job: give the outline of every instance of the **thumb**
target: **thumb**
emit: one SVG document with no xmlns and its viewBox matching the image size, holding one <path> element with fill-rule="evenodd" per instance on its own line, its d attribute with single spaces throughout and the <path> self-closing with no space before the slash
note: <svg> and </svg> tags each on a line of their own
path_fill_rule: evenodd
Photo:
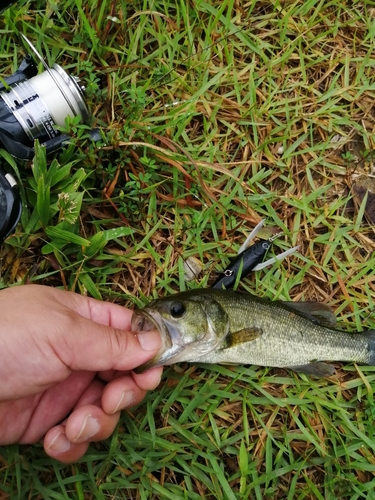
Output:
<svg viewBox="0 0 375 500">
<path fill-rule="evenodd" d="M 132 332 L 100 324 L 76 314 L 72 327 L 67 330 L 54 348 L 56 354 L 65 365 L 71 370 L 83 370 L 94 371 L 117 370 L 126 371 L 131 370 L 151 359 L 157 353 L 161 346 L 161 338 L 158 331 Z"/>
</svg>

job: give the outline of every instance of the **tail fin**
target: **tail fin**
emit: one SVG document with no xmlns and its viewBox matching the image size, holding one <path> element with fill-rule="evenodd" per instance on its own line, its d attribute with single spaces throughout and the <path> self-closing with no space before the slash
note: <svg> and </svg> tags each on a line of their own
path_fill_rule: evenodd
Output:
<svg viewBox="0 0 375 500">
<path fill-rule="evenodd" d="M 368 359 L 367 364 L 371 366 L 375 366 L 375 330 L 367 330 L 369 331 L 363 332 L 363 335 L 367 338 L 368 342 Z"/>
</svg>

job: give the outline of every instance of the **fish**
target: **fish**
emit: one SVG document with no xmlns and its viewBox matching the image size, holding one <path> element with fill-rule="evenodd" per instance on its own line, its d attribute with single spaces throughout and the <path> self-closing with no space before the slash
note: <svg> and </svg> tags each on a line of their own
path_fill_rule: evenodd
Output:
<svg viewBox="0 0 375 500">
<path fill-rule="evenodd" d="M 292 302 L 274 301 L 238 291 L 219 289 L 195 289 L 152 300 L 145 308 L 134 310 L 132 318 L 132 332 L 156 329 L 160 332 L 162 343 L 160 350 L 151 360 L 137 368 L 137 372 L 140 373 L 154 366 L 166 366 L 181 362 L 238 365 L 252 365 L 285 368 L 319 377 L 328 377 L 334 373 L 335 367 L 328 362 L 356 362 L 369 365 L 375 365 L 375 331 L 370 330 L 359 333 L 349 333 L 335 329 L 336 317 L 328 306 L 315 302 Z"/>
</svg>

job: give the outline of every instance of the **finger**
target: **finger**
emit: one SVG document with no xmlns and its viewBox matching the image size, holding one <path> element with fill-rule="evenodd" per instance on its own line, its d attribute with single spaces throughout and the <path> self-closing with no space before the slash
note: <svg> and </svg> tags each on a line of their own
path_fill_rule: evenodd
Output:
<svg viewBox="0 0 375 500">
<path fill-rule="evenodd" d="M 137 374 L 134 372 L 132 372 L 132 376 L 138 387 L 145 390 L 152 390 L 156 388 L 159 384 L 161 380 L 163 369 L 162 367 L 157 367 L 150 369 L 145 372 L 141 374 Z"/>
<path fill-rule="evenodd" d="M 40 399 L 34 411 L 22 436 L 18 441 L 24 444 L 33 443 L 39 441 L 49 429 L 65 418 L 80 400 L 83 394 L 87 393 L 87 389 L 92 383 L 95 373 L 89 372 L 73 372 L 62 382 L 46 390 Z M 104 387 L 101 384 L 101 391 L 99 396 L 95 396 L 100 398 Z"/>
<path fill-rule="evenodd" d="M 71 370 L 105 371 L 113 369 L 124 371 L 131 370 L 151 359 L 155 356 L 161 345 L 160 335 L 157 331 L 137 332 L 136 335 L 127 331 L 122 331 L 98 324 L 78 316 L 74 320 L 70 327 L 66 329 L 62 337 L 51 339 L 54 351 L 65 365 Z"/>
<path fill-rule="evenodd" d="M 47 432 L 43 444 L 46 454 L 55 459 L 61 462 L 66 463 L 74 462 L 81 458 L 86 452 L 89 446 L 89 442 L 73 443 L 67 438 L 65 430 L 65 425 L 60 425 L 54 427 Z"/>
<path fill-rule="evenodd" d="M 42 395 L 34 395 L 32 396 L 10 401 L 0 402 L 0 447 L 14 443 L 19 442 L 26 431 L 29 427 L 29 423 Z"/>
<path fill-rule="evenodd" d="M 29 284 L 21 287 L 17 287 L 6 289 L 2 292 L 2 297 L 14 297 L 15 304 L 24 302 L 27 307 L 34 299 L 36 306 L 42 298 L 44 304 L 58 303 L 65 308 L 68 308 L 85 318 L 100 324 L 123 330 L 129 330 L 131 325 L 132 311 L 122 306 L 98 300 L 71 292 L 60 290 L 56 288 L 41 285 Z"/>
<path fill-rule="evenodd" d="M 109 415 L 103 411 L 103 409 L 95 405 L 84 405 L 74 410 L 67 420 L 65 430 L 68 440 L 73 443 L 94 442 L 106 439 L 113 433 L 120 417 L 120 412 Z"/>
<path fill-rule="evenodd" d="M 65 420 L 62 425 L 55 426 L 47 432 L 44 441 L 44 447 L 47 454 L 52 457 L 62 462 L 72 462 L 77 460 L 85 454 L 89 445 L 87 441 L 78 443 L 69 441 L 66 435 L 66 426 L 68 419 Z M 75 408 L 83 407 L 91 404 L 99 405 L 101 400 L 104 384 L 98 380 L 94 380 L 82 395 L 78 401 Z"/>
<path fill-rule="evenodd" d="M 104 411 L 108 414 L 114 414 L 119 411 L 129 407 L 134 406 L 142 401 L 146 394 L 146 390 L 139 387 L 136 383 L 131 374 L 127 374 L 115 379 L 106 386 L 103 392 L 102 399 L 102 406 Z"/>
<path fill-rule="evenodd" d="M 118 372 L 115 370 L 105 370 L 107 371 L 102 371 L 97 374 L 100 379 L 104 381 L 109 382 L 114 379 L 116 375 Z"/>
<path fill-rule="evenodd" d="M 137 382 L 140 387 L 146 390 L 153 390 L 159 385 L 163 369 L 163 367 L 155 367 L 141 374 L 136 374 L 134 371 L 133 377 Z M 106 371 L 100 372 L 99 371 L 97 375 L 99 379 L 104 381 L 109 382 L 124 375 L 124 372 L 113 370 L 108 370 Z"/>
<path fill-rule="evenodd" d="M 94 379 L 92 382 L 82 394 L 74 407 L 74 410 L 81 406 L 90 405 L 94 405 L 101 406 L 101 401 L 103 392 L 105 387 L 105 383 L 98 379 Z"/>
<path fill-rule="evenodd" d="M 102 406 L 105 412 L 111 414 L 123 409 L 137 405 L 144 399 L 147 390 L 151 390 L 157 387 L 160 382 L 162 371 L 162 367 L 156 367 L 145 372 L 139 375 L 132 373 L 120 377 L 116 376 L 113 381 L 108 384 L 104 389 L 102 397 Z"/>
</svg>

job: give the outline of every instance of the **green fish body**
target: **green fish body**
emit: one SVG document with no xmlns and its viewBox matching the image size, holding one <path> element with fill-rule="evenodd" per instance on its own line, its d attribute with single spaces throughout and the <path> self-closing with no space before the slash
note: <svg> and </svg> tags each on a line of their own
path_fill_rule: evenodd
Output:
<svg viewBox="0 0 375 500">
<path fill-rule="evenodd" d="M 315 303 L 300 303 L 273 301 L 230 290 L 198 289 L 155 300 L 141 310 L 136 311 L 133 316 L 132 327 L 134 331 L 156 328 L 160 331 L 163 342 L 162 348 L 153 359 L 141 367 L 140 372 L 153 366 L 168 365 L 178 362 L 186 361 L 190 362 L 232 364 L 253 364 L 263 366 L 288 368 L 318 376 L 330 376 L 334 371 L 334 367 L 323 361 L 349 361 L 375 365 L 375 332 L 371 331 L 353 334 L 336 330 L 332 326 L 335 322 L 334 314 L 325 306 Z"/>
</svg>

